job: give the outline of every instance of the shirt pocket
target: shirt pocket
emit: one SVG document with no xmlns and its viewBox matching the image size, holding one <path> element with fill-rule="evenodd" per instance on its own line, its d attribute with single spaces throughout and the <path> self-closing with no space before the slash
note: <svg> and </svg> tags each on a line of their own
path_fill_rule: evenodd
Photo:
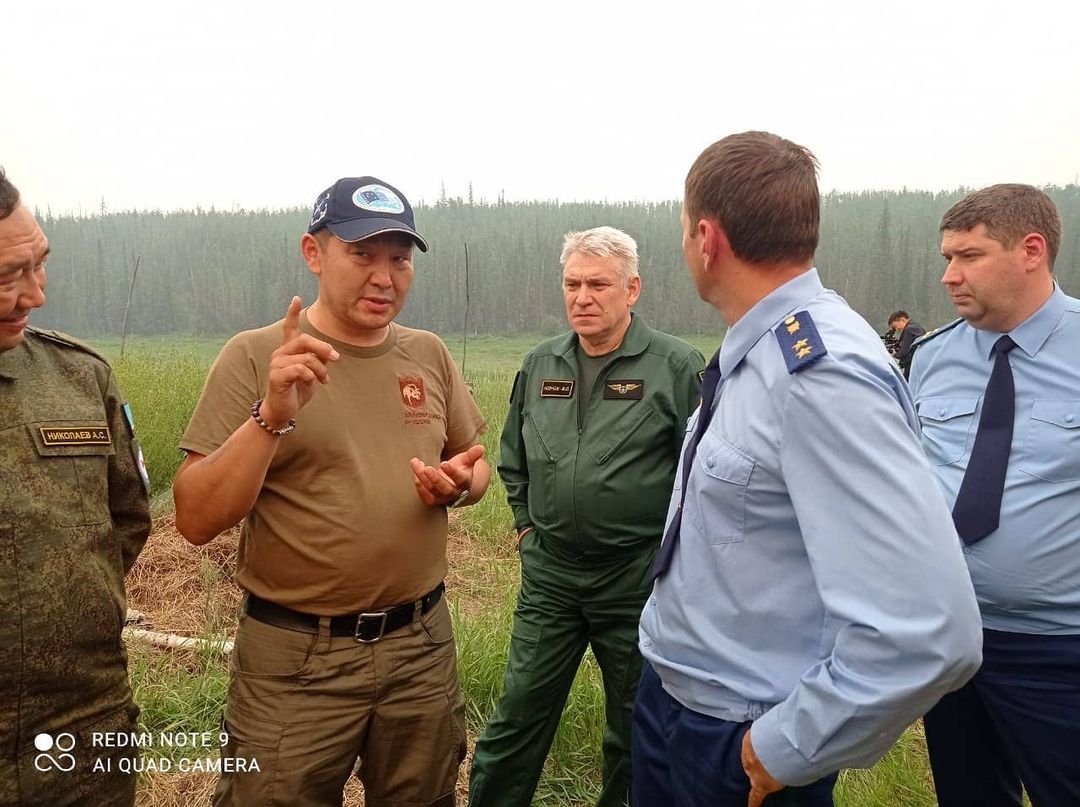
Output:
<svg viewBox="0 0 1080 807">
<path fill-rule="evenodd" d="M 1080 400 L 1050 401 L 1034 401 L 1027 425 L 1027 435 L 1020 465 L 1021 470 L 1028 475 L 1047 481 L 1062 482 L 1080 479 Z"/>
<path fill-rule="evenodd" d="M 978 407 L 980 398 L 952 398 L 938 397 L 924 399 L 918 402 L 918 414 L 920 422 L 925 453 L 930 461 L 937 465 L 948 465 L 959 461 L 964 455 L 975 418 L 974 414 Z"/>
<path fill-rule="evenodd" d="M 32 474 L 39 491 L 35 493 L 48 503 L 47 510 L 59 526 L 83 526 L 100 524 L 110 520 L 108 489 L 108 458 L 115 454 L 111 432 L 104 421 L 31 422 L 28 427 L 37 455 Z"/>
<path fill-rule="evenodd" d="M 693 463 L 690 482 L 687 492 L 687 506 L 684 516 L 689 518 L 709 543 L 714 545 L 741 542 L 745 536 L 746 502 L 749 481 L 756 463 L 754 459 L 718 435 L 706 432 L 699 445 Z"/>
<path fill-rule="evenodd" d="M 601 465 L 606 463 L 636 435 L 641 431 L 641 436 L 645 438 L 644 443 L 652 449 L 655 441 L 649 439 L 658 435 L 649 435 L 646 424 L 659 421 L 653 408 L 647 405 L 628 412 L 633 416 L 626 419 L 630 426 L 623 426 L 617 421 L 605 428 L 601 438 L 597 439 L 596 445 L 590 452 L 596 464 Z M 636 445 L 640 447 L 642 441 L 640 437 Z"/>
<path fill-rule="evenodd" d="M 560 447 L 556 436 L 550 428 L 545 428 L 541 419 L 528 411 L 523 421 L 522 431 L 529 477 L 528 502 L 531 517 L 538 521 L 554 518 L 557 510 L 556 494 L 559 481 L 558 465 L 567 452 L 565 448 Z"/>
</svg>

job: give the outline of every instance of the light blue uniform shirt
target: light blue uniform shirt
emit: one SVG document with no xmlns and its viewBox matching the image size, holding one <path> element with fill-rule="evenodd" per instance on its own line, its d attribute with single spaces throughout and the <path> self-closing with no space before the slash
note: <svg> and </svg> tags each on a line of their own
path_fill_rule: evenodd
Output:
<svg viewBox="0 0 1080 807">
<path fill-rule="evenodd" d="M 698 447 L 689 476 L 678 548 L 668 572 L 658 581 L 641 617 L 640 647 L 670 695 L 691 710 L 732 721 L 754 720 L 751 742 L 769 773 L 787 785 L 805 784 L 841 768 L 873 765 L 911 722 L 973 675 L 982 659 L 979 614 L 951 517 L 920 447 L 915 409 L 904 381 L 873 329 L 836 294 L 823 288 L 813 268 L 763 298 L 726 333 L 721 352 L 722 382 L 714 415 Z M 809 311 L 828 355 L 790 374 L 774 329 L 792 313 Z M 668 515 L 669 522 L 681 498 L 681 469 Z"/>
<path fill-rule="evenodd" d="M 1080 634 L 1080 302 L 1056 288 L 1042 307 L 1009 333 L 1017 347 L 1008 354 L 1015 385 L 1015 416 L 1013 436 L 998 529 L 964 551 L 986 628 L 1017 633 Z M 955 500 L 971 455 L 981 413 L 981 403 L 993 364 L 990 349 L 1001 333 L 976 329 L 963 322 L 936 335 L 918 347 L 910 379 L 921 422 L 924 446 L 950 507 Z"/>
</svg>

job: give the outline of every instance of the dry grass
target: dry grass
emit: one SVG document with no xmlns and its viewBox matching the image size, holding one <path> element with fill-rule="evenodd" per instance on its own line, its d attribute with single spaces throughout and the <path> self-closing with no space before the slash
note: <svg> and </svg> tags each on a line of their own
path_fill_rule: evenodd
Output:
<svg viewBox="0 0 1080 807">
<path fill-rule="evenodd" d="M 204 635 L 209 626 L 232 634 L 243 591 L 232 581 L 239 530 L 234 528 L 203 547 L 193 547 L 176 531 L 173 516 L 169 514 L 155 520 L 153 531 L 142 553 L 127 577 L 128 607 L 144 613 L 154 629 L 186 636 Z"/>
<path fill-rule="evenodd" d="M 188 636 L 205 636 L 208 631 L 232 637 L 243 592 L 232 580 L 239 529 L 233 529 L 203 547 L 193 547 L 175 529 L 172 513 L 156 519 L 150 539 L 127 578 L 128 606 L 143 613 L 154 630 Z M 450 569 L 446 583 L 457 607 L 465 613 L 471 613 L 480 607 L 484 596 L 497 582 L 499 573 L 489 554 L 476 549 L 481 542 L 472 540 L 459 513 L 451 513 L 448 553 Z M 209 804 L 217 779 L 217 774 L 203 772 L 175 773 L 152 772 L 141 777 L 136 807 L 189 807 Z M 363 807 L 363 786 L 352 777 L 345 789 L 345 807 Z M 467 776 L 475 738 L 470 736 L 468 757 L 462 766 L 458 786 L 458 800 L 463 805 L 467 799 Z"/>
<path fill-rule="evenodd" d="M 186 774 L 166 773 L 153 773 L 141 778 L 135 807 L 192 807 L 209 804 L 217 781 L 217 774 L 199 772 Z M 344 790 L 344 807 L 364 807 L 363 787 L 355 777 L 351 777 Z M 464 805 L 467 801 L 467 782 L 465 774 L 471 764 L 473 738 L 470 738 L 469 756 L 462 765 L 457 790 L 458 803 Z"/>
</svg>

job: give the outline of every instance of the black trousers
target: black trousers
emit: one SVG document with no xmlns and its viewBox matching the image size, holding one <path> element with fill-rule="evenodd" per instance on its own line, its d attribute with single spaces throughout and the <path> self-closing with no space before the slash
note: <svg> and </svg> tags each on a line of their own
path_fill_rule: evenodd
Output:
<svg viewBox="0 0 1080 807">
<path fill-rule="evenodd" d="M 931 765 L 940 807 L 1021 807 L 1023 785 L 1034 807 L 1077 807 L 1080 803 L 1080 635 L 1033 635 L 984 630 L 983 667 L 965 687 L 944 697 L 924 718 Z"/>
</svg>

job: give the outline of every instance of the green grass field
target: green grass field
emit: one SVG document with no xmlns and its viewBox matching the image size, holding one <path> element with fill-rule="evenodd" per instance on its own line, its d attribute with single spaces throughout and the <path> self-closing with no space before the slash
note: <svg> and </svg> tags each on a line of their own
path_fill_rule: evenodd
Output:
<svg viewBox="0 0 1080 807">
<path fill-rule="evenodd" d="M 497 479 L 483 502 L 462 512 L 460 522 L 471 547 L 458 571 L 463 582 L 450 597 L 455 618 L 462 686 L 466 697 L 470 732 L 479 733 L 489 715 L 501 686 L 517 582 L 517 567 L 509 510 Z M 198 395 L 209 364 L 224 339 L 129 340 L 123 358 L 119 357 L 119 341 L 97 343 L 113 361 L 122 387 L 134 410 L 138 434 L 145 452 L 159 511 L 172 505 L 168 489 L 181 457 L 176 447 Z M 146 731 L 216 731 L 227 686 L 227 663 L 215 652 L 169 654 L 133 647 L 131 666 L 133 682 Z M 588 655 L 577 678 L 534 804 L 550 806 L 591 804 L 599 788 L 600 741 L 603 725 L 603 692 L 596 664 Z M 908 731 L 888 755 L 871 770 L 843 772 L 836 793 L 836 803 L 842 807 L 928 807 L 935 805 L 921 732 L 917 726 Z M 494 464 L 514 373 L 522 355 L 536 340 L 478 337 L 469 340 L 465 375 L 489 424 L 483 441 Z M 691 339 L 707 357 L 718 345 L 717 337 L 702 336 Z M 460 338 L 449 344 L 460 362 Z"/>
</svg>

